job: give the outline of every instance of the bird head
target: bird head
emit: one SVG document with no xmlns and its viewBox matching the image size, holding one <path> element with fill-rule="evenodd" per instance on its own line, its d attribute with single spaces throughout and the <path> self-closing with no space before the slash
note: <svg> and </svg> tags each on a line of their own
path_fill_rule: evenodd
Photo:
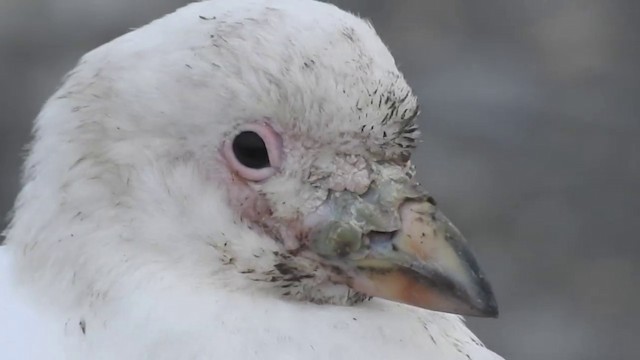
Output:
<svg viewBox="0 0 640 360">
<path fill-rule="evenodd" d="M 49 195 L 64 199 L 51 214 L 68 214 L 67 224 L 92 220 L 96 227 L 76 227 L 75 240 L 65 234 L 60 242 L 78 255 L 71 261 L 95 268 L 127 258 L 127 267 L 161 263 L 163 269 L 198 267 L 200 275 L 183 271 L 184 277 L 201 278 L 275 292 L 279 296 L 320 303 L 353 304 L 374 296 L 429 309 L 476 316 L 497 316 L 497 307 L 490 287 L 461 234 L 439 210 L 433 197 L 417 183 L 410 159 L 419 137 L 417 101 L 390 54 L 369 23 L 323 2 L 283 0 L 277 1 L 202 2 L 191 5 L 105 45 L 85 56 L 40 116 L 34 146 L 27 165 L 27 184 L 40 184 L 45 173 Z M 86 244 L 103 241 L 100 252 Z M 25 190 L 21 197 L 35 196 Z"/>
</svg>

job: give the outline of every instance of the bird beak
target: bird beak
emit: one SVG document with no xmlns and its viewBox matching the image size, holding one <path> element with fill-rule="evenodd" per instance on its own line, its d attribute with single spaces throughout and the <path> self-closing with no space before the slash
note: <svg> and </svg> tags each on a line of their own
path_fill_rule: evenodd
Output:
<svg viewBox="0 0 640 360">
<path fill-rule="evenodd" d="M 498 307 L 489 283 L 480 269 L 463 236 L 456 228 L 436 207 L 433 199 L 424 192 L 408 176 L 375 181 L 366 193 L 359 195 L 348 191 L 332 193 L 313 217 L 314 226 L 310 234 L 311 249 L 326 262 L 340 270 L 344 276 L 342 281 L 352 288 L 368 295 L 392 300 L 427 309 L 464 315 L 487 317 L 498 317 Z"/>
</svg>

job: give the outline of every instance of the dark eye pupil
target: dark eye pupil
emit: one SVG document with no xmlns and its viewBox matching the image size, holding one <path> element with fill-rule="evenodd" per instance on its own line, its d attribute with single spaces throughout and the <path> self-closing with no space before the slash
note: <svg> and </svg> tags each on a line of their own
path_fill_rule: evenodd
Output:
<svg viewBox="0 0 640 360">
<path fill-rule="evenodd" d="M 254 169 L 262 169 L 270 166 L 270 163 L 267 148 L 262 138 L 257 133 L 250 131 L 244 131 L 237 135 L 233 141 L 232 148 L 237 160 L 246 167 Z"/>
</svg>

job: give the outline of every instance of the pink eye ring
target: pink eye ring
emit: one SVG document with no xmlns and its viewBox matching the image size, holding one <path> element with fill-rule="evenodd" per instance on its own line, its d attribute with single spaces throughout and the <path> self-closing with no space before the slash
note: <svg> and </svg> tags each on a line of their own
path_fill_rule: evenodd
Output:
<svg viewBox="0 0 640 360">
<path fill-rule="evenodd" d="M 236 132 L 232 139 L 225 141 L 223 148 L 223 154 L 225 159 L 233 171 L 243 178 L 252 181 L 262 181 L 274 175 L 281 165 L 282 153 L 282 144 L 281 137 L 266 123 L 260 124 L 251 124 L 243 127 Z"/>
</svg>

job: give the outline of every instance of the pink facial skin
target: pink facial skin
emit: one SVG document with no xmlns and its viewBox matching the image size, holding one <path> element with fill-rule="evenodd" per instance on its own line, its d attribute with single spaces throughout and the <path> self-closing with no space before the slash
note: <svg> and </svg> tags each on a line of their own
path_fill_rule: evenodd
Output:
<svg viewBox="0 0 640 360">
<path fill-rule="evenodd" d="M 231 206 L 237 210 L 239 215 L 273 238 L 282 241 L 286 249 L 299 247 L 298 239 L 301 231 L 300 226 L 296 223 L 297 219 L 286 220 L 282 219 L 275 221 L 272 217 L 273 212 L 268 201 L 257 192 L 251 184 L 265 181 L 278 172 L 282 166 L 283 152 L 282 138 L 267 122 L 260 122 L 246 125 L 236 130 L 224 143 L 221 150 L 222 154 L 230 173 L 229 181 L 227 185 L 230 196 Z M 244 131 L 253 131 L 261 137 L 265 144 L 269 158 L 270 166 L 262 169 L 254 169 L 247 167 L 240 163 L 234 153 L 232 144 L 235 136 Z"/>
</svg>

